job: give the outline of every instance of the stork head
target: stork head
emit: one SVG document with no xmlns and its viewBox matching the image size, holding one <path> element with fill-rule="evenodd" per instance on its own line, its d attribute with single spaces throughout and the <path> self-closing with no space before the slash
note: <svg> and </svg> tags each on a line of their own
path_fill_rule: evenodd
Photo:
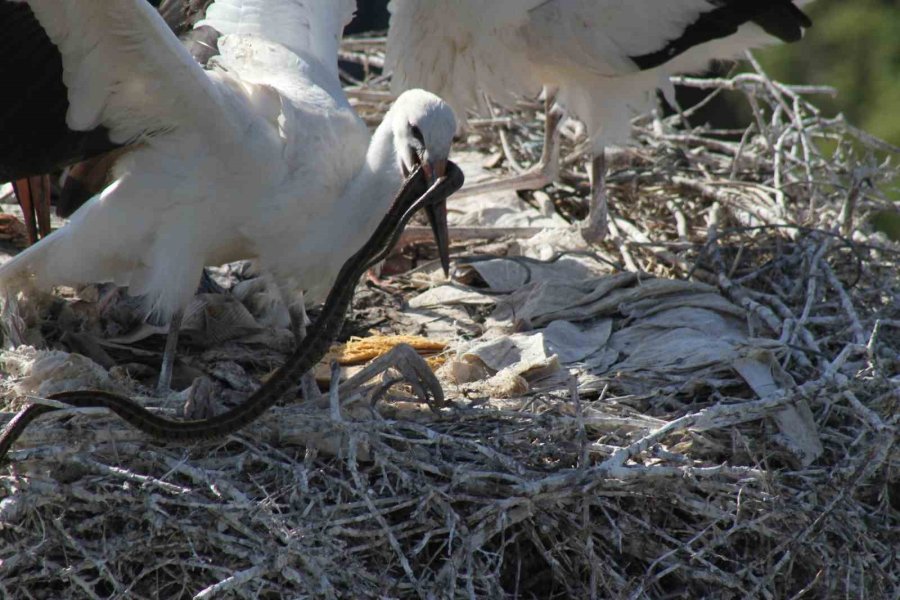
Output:
<svg viewBox="0 0 900 600">
<path fill-rule="evenodd" d="M 394 143 L 401 172 L 406 178 L 420 165 L 431 184 L 444 175 L 453 139 L 457 129 L 456 117 L 449 105 L 437 96 L 423 90 L 408 90 L 399 96 L 392 109 Z M 434 234 L 445 275 L 449 275 L 449 239 L 446 202 L 431 205 L 426 210 Z"/>
<path fill-rule="evenodd" d="M 431 183 L 444 172 L 457 126 L 456 118 L 453 111 L 447 103 L 437 96 L 424 90 L 414 89 L 401 94 L 391 109 L 394 114 L 393 130 L 399 165 L 406 178 L 417 166 L 421 165 Z"/>
</svg>

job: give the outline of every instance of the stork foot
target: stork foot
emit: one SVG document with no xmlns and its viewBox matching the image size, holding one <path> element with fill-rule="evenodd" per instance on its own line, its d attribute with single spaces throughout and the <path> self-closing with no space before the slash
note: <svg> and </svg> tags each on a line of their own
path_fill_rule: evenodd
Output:
<svg viewBox="0 0 900 600">
<path fill-rule="evenodd" d="M 587 243 L 592 244 L 598 243 L 604 240 L 608 234 L 608 207 L 606 197 L 605 190 L 601 188 L 591 190 L 592 197 L 588 217 L 582 222 L 581 229 L 581 233 L 583 238 Z"/>
<path fill-rule="evenodd" d="M 442 387 L 428 364 L 412 347 L 406 344 L 400 344 L 384 355 L 376 359 L 342 385 L 340 391 L 344 393 L 351 393 L 380 374 L 387 374 L 394 369 L 400 376 L 389 377 L 376 387 L 372 400 L 373 404 L 382 398 L 392 386 L 402 382 L 410 385 L 414 394 L 427 403 L 434 411 L 446 405 Z"/>
<path fill-rule="evenodd" d="M 463 198 L 508 191 L 531 190 L 539 190 L 554 182 L 555 178 L 556 165 L 547 165 L 538 163 L 526 171 L 517 175 L 496 180 L 488 181 L 467 186 L 455 194 L 454 198 Z"/>
<path fill-rule="evenodd" d="M 300 385 L 300 389 L 302 396 L 305 401 L 319 401 L 323 396 L 321 390 L 320 390 L 313 371 L 307 371 L 301 378 Z"/>
<path fill-rule="evenodd" d="M 198 420 L 203 419 L 208 419 L 214 417 L 218 410 L 216 403 L 216 391 L 213 382 L 206 376 L 195 378 L 187 392 L 187 396 L 183 408 L 183 413 L 185 418 Z"/>
<path fill-rule="evenodd" d="M 14 348 L 26 344 L 26 333 L 27 327 L 24 319 L 20 316 L 17 297 L 8 291 L 3 292 L 2 315 L 0 323 L 5 343 Z"/>
<path fill-rule="evenodd" d="M 382 268 L 385 263 L 379 263 L 374 267 L 369 269 L 366 273 L 366 282 L 371 286 L 391 296 L 402 296 L 402 290 L 391 284 L 392 276 L 382 277 Z"/>
</svg>

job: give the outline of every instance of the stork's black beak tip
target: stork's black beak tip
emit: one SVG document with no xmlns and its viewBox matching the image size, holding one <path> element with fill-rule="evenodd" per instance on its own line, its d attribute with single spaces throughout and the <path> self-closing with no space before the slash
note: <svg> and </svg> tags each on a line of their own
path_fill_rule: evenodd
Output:
<svg viewBox="0 0 900 600">
<path fill-rule="evenodd" d="M 443 199 L 426 207 L 426 212 L 430 225 L 432 229 L 439 255 L 442 269 L 446 278 L 449 278 L 450 270 L 449 241 L 449 231 L 447 219 L 447 209 L 446 200 Z"/>
<path fill-rule="evenodd" d="M 447 197 L 462 187 L 464 180 L 464 175 L 457 165 L 451 161 L 442 161 L 437 170 L 427 174 L 430 184 L 440 180 L 439 187 L 443 188 L 443 197 L 436 201 L 426 206 L 425 210 L 435 239 L 440 259 L 442 269 L 446 278 L 450 278 L 450 257 L 449 250 L 450 240 L 447 213 Z"/>
<path fill-rule="evenodd" d="M 450 230 L 447 224 L 447 202 L 446 198 L 429 206 L 427 210 L 428 218 L 441 261 L 441 267 L 444 271 L 444 277 L 450 279 Z M 457 165 L 445 159 L 428 164 L 428 168 L 424 169 L 430 183 L 443 179 L 455 190 L 461 186 L 463 178 L 462 172 Z"/>
</svg>

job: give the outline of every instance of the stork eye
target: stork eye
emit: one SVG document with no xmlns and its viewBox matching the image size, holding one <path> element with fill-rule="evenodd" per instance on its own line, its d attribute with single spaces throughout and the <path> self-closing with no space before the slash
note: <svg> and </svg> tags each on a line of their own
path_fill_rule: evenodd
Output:
<svg viewBox="0 0 900 600">
<path fill-rule="evenodd" d="M 419 127 L 414 125 L 410 125 L 411 131 L 412 136 L 424 146 L 424 137 Z"/>
</svg>

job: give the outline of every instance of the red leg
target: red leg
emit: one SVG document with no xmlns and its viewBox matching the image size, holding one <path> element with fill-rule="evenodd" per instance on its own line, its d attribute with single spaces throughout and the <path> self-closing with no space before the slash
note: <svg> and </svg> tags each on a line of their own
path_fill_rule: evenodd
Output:
<svg viewBox="0 0 900 600">
<path fill-rule="evenodd" d="M 37 223 L 38 233 L 42 239 L 51 233 L 51 224 L 50 220 L 51 206 L 51 188 L 49 175 L 42 175 L 44 176 L 32 178 L 39 181 L 40 192 L 35 201 L 34 209 Z"/>
<path fill-rule="evenodd" d="M 42 238 L 50 233 L 50 185 L 49 176 L 43 175 L 19 179 L 13 183 L 13 188 L 22 210 L 27 232 L 29 243 L 33 244 L 37 242 L 39 233 Z"/>
</svg>

